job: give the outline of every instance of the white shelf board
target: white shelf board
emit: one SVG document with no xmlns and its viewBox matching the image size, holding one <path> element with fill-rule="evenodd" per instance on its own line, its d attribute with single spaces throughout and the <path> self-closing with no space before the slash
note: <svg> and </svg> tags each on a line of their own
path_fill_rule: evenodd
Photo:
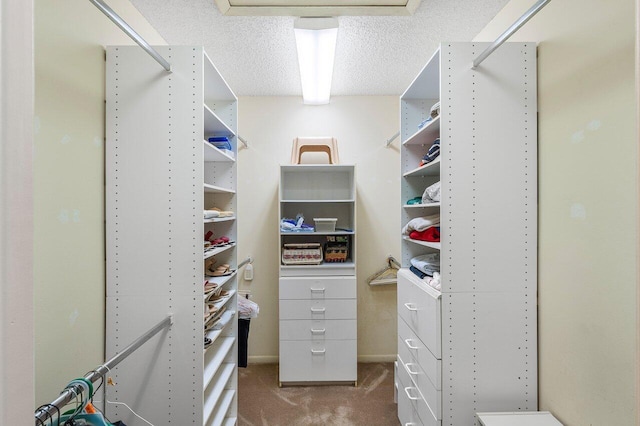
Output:
<svg viewBox="0 0 640 426">
<path fill-rule="evenodd" d="M 420 72 L 409 86 L 405 92 L 401 95 L 401 99 L 440 99 L 440 49 L 439 47 Z"/>
<path fill-rule="evenodd" d="M 550 412 L 518 412 L 484 413 L 475 413 L 481 425 L 488 426 L 562 426 L 562 423 L 557 420 Z"/>
<path fill-rule="evenodd" d="M 403 174 L 403 177 L 432 176 L 436 176 L 440 175 L 440 156 L 433 161 L 427 164 L 410 171 Z"/>
<path fill-rule="evenodd" d="M 305 173 L 317 171 L 324 172 L 336 172 L 345 171 L 349 172 L 353 171 L 354 165 L 352 164 L 299 164 L 295 165 L 281 165 L 281 170 L 285 172 L 296 172 Z"/>
<path fill-rule="evenodd" d="M 346 231 L 324 232 L 285 232 L 281 231 L 280 234 L 282 236 L 297 236 L 320 235 L 355 235 L 355 231 Z"/>
<path fill-rule="evenodd" d="M 218 100 L 235 101 L 238 99 L 225 80 L 219 72 L 205 51 L 204 54 L 204 96 L 206 100 Z"/>
<path fill-rule="evenodd" d="M 412 239 L 407 236 L 403 236 L 403 240 L 408 241 L 415 244 L 424 246 L 432 248 L 439 250 L 441 249 L 441 243 L 439 242 L 431 242 L 423 241 Z"/>
<path fill-rule="evenodd" d="M 207 141 L 203 141 L 203 146 L 204 162 L 236 162 L 235 158 L 217 148 Z"/>
<path fill-rule="evenodd" d="M 237 424 L 237 418 L 235 417 L 227 417 L 224 422 L 224 426 L 233 426 Z"/>
<path fill-rule="evenodd" d="M 204 258 L 205 260 L 216 255 L 228 250 L 236 246 L 236 242 L 222 247 L 217 247 L 207 251 L 204 254 Z"/>
<path fill-rule="evenodd" d="M 416 209 L 421 208 L 419 209 L 426 208 L 438 208 L 442 205 L 441 204 L 440 202 L 434 202 L 436 203 L 418 204 L 413 204 L 411 205 L 407 204 L 403 205 L 404 208 L 411 209 Z"/>
<path fill-rule="evenodd" d="M 207 105 L 203 105 L 204 111 L 204 134 L 209 136 L 213 135 L 222 136 L 235 136 L 235 132 L 216 115 Z"/>
<path fill-rule="evenodd" d="M 208 363 L 205 364 L 203 374 L 203 389 L 207 388 L 216 374 L 219 368 L 223 363 L 224 360 L 230 352 L 233 346 L 235 340 L 232 336 L 227 338 L 222 339 L 217 342 L 209 347 L 208 350 L 215 350 L 215 354 Z"/>
<path fill-rule="evenodd" d="M 236 220 L 236 217 L 234 216 L 230 217 L 214 218 L 208 219 L 204 219 L 204 223 L 216 223 L 230 221 Z"/>
<path fill-rule="evenodd" d="M 227 390 L 222 393 L 221 399 L 218 405 L 218 409 L 215 416 L 210 424 L 213 425 L 221 425 L 228 411 L 232 401 L 235 395 L 236 390 Z M 208 421 L 210 415 L 207 418 Z"/>
<path fill-rule="evenodd" d="M 440 116 L 437 117 L 424 125 L 424 126 L 402 143 L 404 145 L 432 145 L 435 139 L 439 137 L 440 133 Z"/>
<path fill-rule="evenodd" d="M 224 330 L 229 323 L 234 317 L 236 312 L 232 310 L 226 310 L 222 315 L 219 321 L 214 326 L 210 331 L 220 330 Z M 212 341 L 213 343 L 213 338 Z"/>
<path fill-rule="evenodd" d="M 310 268 L 328 268 L 341 269 L 341 268 L 345 269 L 354 268 L 355 266 L 354 262 L 350 260 L 345 261 L 347 262 L 328 262 L 319 264 L 303 265 L 280 265 L 280 268 L 288 270 L 302 269 L 302 270 Z"/>
<path fill-rule="evenodd" d="M 236 192 L 235 190 L 221 187 L 204 183 L 203 185 L 204 189 L 204 192 L 209 193 L 220 193 L 235 194 Z"/>
<path fill-rule="evenodd" d="M 205 402 L 205 407 L 214 407 L 218 401 L 222 393 L 227 386 L 235 368 L 235 363 L 223 363 L 216 374 L 215 381 L 210 383 L 212 389 L 207 389 L 208 397 Z"/>
<path fill-rule="evenodd" d="M 341 199 L 337 200 L 333 199 L 306 199 L 302 200 L 292 199 L 281 199 L 280 202 L 283 203 L 355 203 L 355 199 Z"/>
<path fill-rule="evenodd" d="M 218 285 L 218 286 L 222 286 L 227 282 L 233 278 L 237 273 L 237 271 L 233 271 L 235 272 L 231 274 L 226 276 L 218 277 L 204 276 L 204 279 L 212 283 L 214 283 Z"/>
</svg>

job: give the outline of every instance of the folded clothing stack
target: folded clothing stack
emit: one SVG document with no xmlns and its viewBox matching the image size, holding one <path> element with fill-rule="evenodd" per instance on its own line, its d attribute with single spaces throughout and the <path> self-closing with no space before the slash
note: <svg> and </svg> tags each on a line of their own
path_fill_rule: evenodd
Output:
<svg viewBox="0 0 640 426">
<path fill-rule="evenodd" d="M 403 227 L 402 232 L 403 235 L 410 235 L 414 231 L 422 232 L 426 230 L 427 228 L 435 226 L 439 226 L 440 222 L 440 214 L 435 214 L 433 215 L 425 216 L 412 219 Z"/>
<path fill-rule="evenodd" d="M 208 142 L 212 145 L 219 149 L 232 151 L 233 150 L 229 139 L 227 136 L 222 136 L 218 137 L 212 137 L 208 138 Z"/>
<path fill-rule="evenodd" d="M 296 219 L 282 218 L 280 224 L 280 228 L 282 232 L 314 232 L 314 227 L 306 224 L 304 224 L 304 217 L 298 215 Z"/>
<path fill-rule="evenodd" d="M 416 240 L 424 241 L 429 242 L 440 242 L 440 226 L 432 226 L 422 231 L 413 231 L 409 234 L 409 238 Z"/>
<path fill-rule="evenodd" d="M 426 275 L 431 276 L 436 272 L 440 272 L 440 253 L 430 253 L 424 255 L 416 256 L 410 260 L 411 265 L 418 270 Z"/>
</svg>

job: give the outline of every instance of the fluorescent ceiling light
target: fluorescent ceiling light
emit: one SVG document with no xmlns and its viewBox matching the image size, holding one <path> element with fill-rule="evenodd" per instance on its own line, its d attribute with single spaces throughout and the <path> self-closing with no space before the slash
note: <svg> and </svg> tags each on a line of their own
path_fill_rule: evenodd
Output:
<svg viewBox="0 0 640 426">
<path fill-rule="evenodd" d="M 294 26 L 303 94 L 304 104 L 317 105 L 329 103 L 336 42 L 337 38 L 338 21 L 334 18 L 298 18 L 295 22 Z"/>
</svg>

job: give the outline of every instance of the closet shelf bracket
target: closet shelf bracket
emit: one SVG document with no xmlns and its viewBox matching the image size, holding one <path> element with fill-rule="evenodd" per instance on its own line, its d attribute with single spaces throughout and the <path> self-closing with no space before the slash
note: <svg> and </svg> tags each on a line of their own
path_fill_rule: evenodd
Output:
<svg viewBox="0 0 640 426">
<path fill-rule="evenodd" d="M 154 49 L 130 26 L 114 11 L 102 0 L 88 0 L 92 3 L 123 31 L 160 64 L 167 72 L 171 72 L 171 65 Z"/>
</svg>

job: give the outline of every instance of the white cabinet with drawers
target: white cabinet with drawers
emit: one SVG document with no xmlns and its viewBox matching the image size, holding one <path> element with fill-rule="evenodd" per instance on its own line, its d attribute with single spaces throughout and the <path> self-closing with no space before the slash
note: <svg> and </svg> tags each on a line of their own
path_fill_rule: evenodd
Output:
<svg viewBox="0 0 640 426">
<path fill-rule="evenodd" d="M 281 167 L 280 196 L 280 218 L 295 218 L 298 213 L 302 213 L 306 225 L 314 226 L 314 218 L 336 218 L 336 230 L 290 231 L 280 229 L 279 323 L 280 355 L 279 384 L 289 384 L 323 382 L 357 382 L 357 284 L 355 270 L 355 168 L 351 165 L 289 165 Z M 296 263 L 288 263 L 283 255 L 284 247 L 292 244 L 316 244 L 323 250 L 323 262 L 306 264 L 296 259 Z M 346 248 L 344 259 L 335 262 L 329 261 L 326 252 L 327 245 L 333 240 L 342 241 Z"/>
<path fill-rule="evenodd" d="M 402 227 L 413 219 L 439 214 L 439 239 L 424 241 L 417 235 L 402 235 L 402 268 L 398 275 L 398 353 L 396 369 L 398 416 L 403 425 L 478 426 L 477 412 L 527 412 L 537 410 L 537 239 L 537 199 L 536 46 L 532 43 L 505 43 L 475 69 L 470 65 L 489 43 L 443 43 L 401 97 L 401 169 Z M 441 282 L 438 290 L 410 270 L 412 258 L 439 252 Z M 426 188 L 440 181 L 440 200 L 422 199 Z M 440 147 L 439 157 L 421 162 L 436 140 Z M 440 113 L 432 113 L 438 104 Z"/>
</svg>

